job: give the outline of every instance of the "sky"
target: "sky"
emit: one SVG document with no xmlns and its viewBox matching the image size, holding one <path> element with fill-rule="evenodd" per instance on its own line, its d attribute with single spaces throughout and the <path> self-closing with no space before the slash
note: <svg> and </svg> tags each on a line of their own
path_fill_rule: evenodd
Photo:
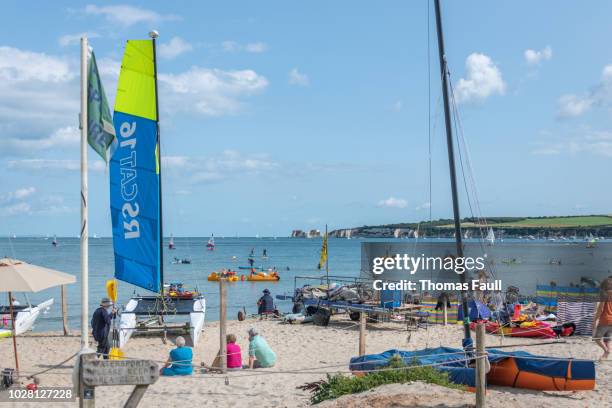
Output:
<svg viewBox="0 0 612 408">
<path fill-rule="evenodd" d="M 143 2 L 37 2 L 35 8 L 16 1 L 4 1 L 0 27 L 0 234 L 77 236 L 79 232 L 79 38 L 86 34 L 93 48 L 112 109 L 125 40 L 145 39 L 150 29 L 159 30 L 158 60 L 165 233 L 194 236 L 288 236 L 292 229 L 329 229 L 452 217 L 433 1 L 187 2 Z M 611 213 L 612 193 L 606 181 L 612 157 L 612 95 L 611 2 L 524 1 L 505 2 L 473 1 L 468 2 L 442 1 L 446 52 L 459 118 L 461 157 L 459 172 L 462 216 L 530 216 Z M 89 149 L 89 234 L 111 236 L 108 173 L 103 162 Z"/>
</svg>

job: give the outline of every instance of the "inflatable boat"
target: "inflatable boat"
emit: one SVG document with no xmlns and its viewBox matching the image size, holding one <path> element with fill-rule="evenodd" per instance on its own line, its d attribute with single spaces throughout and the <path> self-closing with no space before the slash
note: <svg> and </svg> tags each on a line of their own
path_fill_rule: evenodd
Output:
<svg viewBox="0 0 612 408">
<path fill-rule="evenodd" d="M 567 359 L 534 355 L 529 353 L 520 351 L 506 352 L 494 349 L 488 349 L 488 356 L 491 368 L 487 376 L 487 384 L 544 391 L 570 391 L 593 390 L 595 386 L 595 363 L 590 360 Z M 392 358 L 401 358 L 407 366 L 419 365 L 434 365 L 440 370 L 448 373 L 450 381 L 471 388 L 475 387 L 475 368 L 465 365 L 466 354 L 463 350 L 446 347 L 433 348 L 413 351 L 389 350 L 382 353 L 361 356 L 351 358 L 349 368 L 356 375 L 363 375 L 370 371 L 387 367 Z"/>
</svg>

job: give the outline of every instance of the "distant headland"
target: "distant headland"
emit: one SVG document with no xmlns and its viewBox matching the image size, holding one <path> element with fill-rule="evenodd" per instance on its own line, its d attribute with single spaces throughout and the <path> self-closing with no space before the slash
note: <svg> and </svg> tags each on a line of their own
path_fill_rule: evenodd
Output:
<svg viewBox="0 0 612 408">
<path fill-rule="evenodd" d="M 490 227 L 494 232 L 496 237 L 532 239 L 587 239 L 612 238 L 612 215 L 582 215 L 576 216 L 511 217 L 490 217 L 485 219 L 469 218 L 463 218 L 461 222 L 462 232 L 466 238 L 486 237 Z M 356 227 L 333 230 L 328 234 L 332 237 L 343 238 L 370 237 L 398 238 L 413 237 L 433 237 L 452 238 L 454 233 L 453 219 L 439 219 L 432 221 L 427 221 Z M 292 237 L 314 238 L 321 236 L 315 230 L 300 234 L 301 230 L 293 230 Z"/>
</svg>

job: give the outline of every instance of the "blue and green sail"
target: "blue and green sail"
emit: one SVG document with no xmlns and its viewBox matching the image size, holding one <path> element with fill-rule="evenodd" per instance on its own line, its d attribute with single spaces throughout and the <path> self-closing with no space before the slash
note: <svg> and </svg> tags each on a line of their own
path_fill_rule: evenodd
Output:
<svg viewBox="0 0 612 408">
<path fill-rule="evenodd" d="M 118 142 L 110 162 L 110 198 L 116 278 L 154 292 L 160 292 L 162 283 L 161 211 L 160 192 L 160 169 L 158 149 L 159 144 L 156 87 L 155 49 L 152 40 L 128 40 L 126 46 L 119 78 L 113 120 Z"/>
</svg>

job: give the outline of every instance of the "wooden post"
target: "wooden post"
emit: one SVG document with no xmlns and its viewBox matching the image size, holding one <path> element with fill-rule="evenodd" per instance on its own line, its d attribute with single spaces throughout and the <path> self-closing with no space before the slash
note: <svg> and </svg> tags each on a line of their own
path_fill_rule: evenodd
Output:
<svg viewBox="0 0 612 408">
<path fill-rule="evenodd" d="M 15 316 L 13 306 L 13 301 L 12 292 L 9 291 L 8 294 L 9 307 L 9 311 L 11 318 L 12 336 L 13 340 L 13 344 L 15 363 L 15 371 L 18 377 L 19 375 L 19 370 L 18 355 L 16 339 L 16 335 Z"/>
<path fill-rule="evenodd" d="M 61 306 L 62 314 L 63 326 L 63 330 L 64 336 L 68 335 L 69 331 L 68 322 L 67 309 L 67 305 L 66 286 L 62 284 L 61 289 Z"/>
<path fill-rule="evenodd" d="M 136 385 L 133 390 L 129 397 L 124 406 L 124 408 L 133 408 L 137 407 L 140 401 L 144 395 L 148 387 L 148 385 Z"/>
<path fill-rule="evenodd" d="M 447 301 L 444 301 L 443 304 L 443 322 L 444 326 L 447 326 L 448 322 L 448 314 Z"/>
<path fill-rule="evenodd" d="M 479 408 L 485 407 L 486 384 L 485 341 L 485 327 L 483 323 L 478 323 L 476 326 L 476 371 L 475 375 L 476 379 L 476 407 Z"/>
<path fill-rule="evenodd" d="M 88 386 L 84 384 L 83 377 L 83 365 L 84 361 L 90 359 L 95 359 L 96 353 L 86 353 L 79 356 L 80 360 L 79 365 L 79 408 L 95 408 L 95 387 Z"/>
<path fill-rule="evenodd" d="M 219 316 L 220 324 L 220 369 L 222 373 L 227 373 L 227 360 L 226 327 L 226 291 L 225 278 L 219 278 L 220 300 L 220 318 Z"/>
<path fill-rule="evenodd" d="M 360 312 L 360 322 L 359 343 L 359 355 L 365 355 L 366 353 L 366 344 L 365 340 L 366 332 L 366 313 L 364 312 Z"/>
</svg>

